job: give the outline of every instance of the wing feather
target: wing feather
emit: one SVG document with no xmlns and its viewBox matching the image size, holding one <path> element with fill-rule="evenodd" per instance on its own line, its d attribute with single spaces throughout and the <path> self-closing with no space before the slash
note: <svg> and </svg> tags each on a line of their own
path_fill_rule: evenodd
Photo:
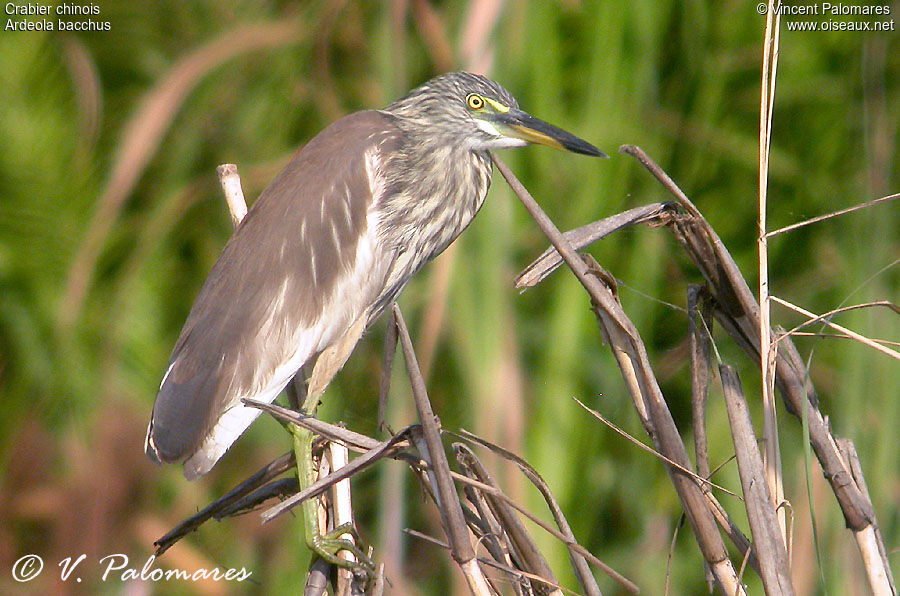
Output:
<svg viewBox="0 0 900 596">
<path fill-rule="evenodd" d="M 264 191 L 235 232 L 212 269 L 195 302 L 177 342 L 155 404 L 145 447 L 150 458 L 168 462 L 189 460 L 184 471 L 190 477 L 205 474 L 259 413 L 240 404 L 241 397 L 272 401 L 306 361 L 339 338 L 342 332 L 373 305 L 382 291 L 390 264 L 379 258 L 377 200 L 386 187 L 381 167 L 400 146 L 399 132 L 384 113 L 369 111 L 350 115 L 331 125 L 306 145 Z"/>
</svg>

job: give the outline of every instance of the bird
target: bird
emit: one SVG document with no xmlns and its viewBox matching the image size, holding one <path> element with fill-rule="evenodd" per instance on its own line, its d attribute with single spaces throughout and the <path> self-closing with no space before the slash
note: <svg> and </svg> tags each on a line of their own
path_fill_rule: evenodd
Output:
<svg viewBox="0 0 900 596">
<path fill-rule="evenodd" d="M 242 403 L 243 398 L 272 403 L 302 367 L 313 367 L 304 410 L 314 410 L 319 396 L 344 363 L 365 331 L 375 322 L 421 268 L 447 248 L 471 222 L 485 201 L 493 172 L 490 151 L 539 144 L 590 156 L 606 157 L 592 144 L 522 111 L 512 95 L 496 82 L 478 74 L 455 72 L 433 78 L 381 110 L 359 111 L 337 120 L 311 139 L 261 193 L 226 245 L 201 288 L 177 340 L 161 382 L 146 435 L 145 453 L 155 463 L 183 463 L 183 474 L 192 481 L 208 472 L 261 412 Z"/>
</svg>

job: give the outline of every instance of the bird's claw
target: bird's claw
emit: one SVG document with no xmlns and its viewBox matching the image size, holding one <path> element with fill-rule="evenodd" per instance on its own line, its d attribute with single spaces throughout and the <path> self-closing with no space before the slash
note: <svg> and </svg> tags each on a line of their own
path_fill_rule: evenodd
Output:
<svg viewBox="0 0 900 596">
<path fill-rule="evenodd" d="M 360 542 L 359 534 L 350 522 L 339 526 L 326 534 L 319 534 L 313 537 L 308 546 L 315 554 L 327 562 L 341 568 L 349 569 L 355 574 L 363 574 L 367 580 L 375 576 L 375 564 L 370 558 L 355 542 Z M 347 559 L 338 556 L 339 551 L 347 551 L 351 553 L 355 560 Z M 350 534 L 354 539 L 342 538 L 344 534 Z"/>
</svg>

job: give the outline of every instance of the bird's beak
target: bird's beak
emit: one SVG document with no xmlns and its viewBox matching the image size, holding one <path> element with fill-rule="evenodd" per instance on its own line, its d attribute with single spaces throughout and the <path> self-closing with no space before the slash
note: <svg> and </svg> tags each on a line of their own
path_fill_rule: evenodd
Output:
<svg viewBox="0 0 900 596">
<path fill-rule="evenodd" d="M 608 157 L 604 153 L 589 143 L 559 128 L 534 117 L 523 111 L 515 108 L 510 108 L 507 112 L 496 115 L 496 122 L 504 135 L 532 143 L 542 144 L 554 148 L 597 157 Z"/>
</svg>

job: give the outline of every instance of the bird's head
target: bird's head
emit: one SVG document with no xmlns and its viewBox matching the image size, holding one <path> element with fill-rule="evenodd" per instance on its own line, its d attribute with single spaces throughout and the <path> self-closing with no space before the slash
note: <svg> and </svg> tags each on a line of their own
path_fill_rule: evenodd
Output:
<svg viewBox="0 0 900 596">
<path fill-rule="evenodd" d="M 531 142 L 586 155 L 606 157 L 602 152 L 589 143 L 563 130 L 534 117 L 519 108 L 516 99 L 497 83 L 482 76 L 465 72 L 456 72 L 437 77 L 417 88 L 384 110 L 405 120 L 425 135 L 437 136 L 446 141 L 456 141 L 476 151 L 482 151 L 525 146 Z"/>
</svg>

